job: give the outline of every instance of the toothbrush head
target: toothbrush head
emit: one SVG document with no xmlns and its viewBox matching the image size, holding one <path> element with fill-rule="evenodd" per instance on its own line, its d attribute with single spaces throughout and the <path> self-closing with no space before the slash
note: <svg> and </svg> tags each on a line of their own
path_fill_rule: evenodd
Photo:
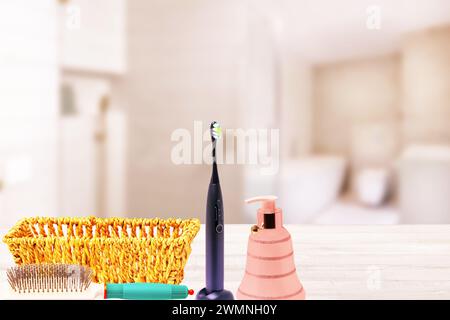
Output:
<svg viewBox="0 0 450 320">
<path fill-rule="evenodd" d="M 220 138 L 222 134 L 222 130 L 219 123 L 215 121 L 213 121 L 210 125 L 210 130 L 211 138 L 212 142 L 214 142 Z"/>
</svg>

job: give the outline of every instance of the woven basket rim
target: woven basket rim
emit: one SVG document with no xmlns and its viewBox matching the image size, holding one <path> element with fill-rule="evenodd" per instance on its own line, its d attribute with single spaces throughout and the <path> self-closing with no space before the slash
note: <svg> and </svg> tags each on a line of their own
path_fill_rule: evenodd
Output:
<svg viewBox="0 0 450 320">
<path fill-rule="evenodd" d="M 5 235 L 2 240 L 7 244 L 29 242 L 33 243 L 51 241 L 70 238 L 76 241 L 93 243 L 102 242 L 106 244 L 113 242 L 139 242 L 144 241 L 178 242 L 187 240 L 189 242 L 196 236 L 200 228 L 200 220 L 196 218 L 189 218 L 185 219 L 177 218 L 127 218 L 115 217 L 101 218 L 93 216 L 87 217 L 30 217 L 19 220 Z M 20 228 L 26 225 L 41 220 L 47 223 L 65 222 L 62 224 L 67 224 L 71 222 L 76 223 L 85 223 L 88 225 L 95 226 L 97 221 L 108 225 L 111 222 L 121 221 L 123 225 L 135 226 L 158 223 L 155 225 L 168 224 L 173 221 L 179 224 L 184 223 L 185 227 L 182 233 L 178 238 L 156 237 L 141 238 L 139 237 L 106 237 L 102 236 L 94 237 L 59 236 L 53 235 L 41 236 L 43 235 L 31 236 L 16 236 L 20 232 Z"/>
</svg>

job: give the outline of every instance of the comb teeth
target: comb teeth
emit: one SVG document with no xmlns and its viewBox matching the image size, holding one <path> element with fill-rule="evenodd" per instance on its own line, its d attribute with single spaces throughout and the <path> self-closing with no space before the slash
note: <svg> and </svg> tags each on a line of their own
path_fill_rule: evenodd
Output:
<svg viewBox="0 0 450 320">
<path fill-rule="evenodd" d="M 90 285 L 92 277 L 92 270 L 87 267 L 77 265 L 63 264 L 31 264 L 29 265 L 23 265 L 12 267 L 7 270 L 7 278 L 11 287 L 15 292 L 22 293 L 62 292 L 80 292 L 86 290 Z"/>
</svg>

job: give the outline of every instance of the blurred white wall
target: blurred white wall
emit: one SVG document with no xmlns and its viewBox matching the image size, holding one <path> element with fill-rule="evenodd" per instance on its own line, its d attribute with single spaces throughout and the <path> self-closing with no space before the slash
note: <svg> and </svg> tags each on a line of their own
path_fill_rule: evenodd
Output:
<svg viewBox="0 0 450 320">
<path fill-rule="evenodd" d="M 313 153 L 343 154 L 352 161 L 352 169 L 369 164 L 389 165 L 401 147 L 396 142 L 449 143 L 449 27 L 411 33 L 401 42 L 402 34 L 448 20 L 448 3 L 442 0 L 422 1 L 414 8 L 403 2 L 382 1 L 380 5 L 386 9 L 381 30 L 368 30 L 364 21 L 365 4 L 354 0 L 345 1 L 346 12 L 334 14 L 342 5 L 327 2 L 252 0 L 148 0 L 112 0 L 56 2 L 47 0 L 37 0 L 31 4 L 19 0 L 0 3 L 0 68 L 0 213 L 14 221 L 22 215 L 41 214 L 98 214 L 117 215 L 124 211 L 130 216 L 203 216 L 210 171 L 209 165 L 174 165 L 169 158 L 174 142 L 169 139 L 173 130 L 183 127 L 193 133 L 194 120 L 203 121 L 205 132 L 210 120 L 219 120 L 225 128 L 280 128 L 280 164 L 297 171 L 296 161 Z M 249 208 L 247 217 L 242 219 L 243 198 L 263 193 L 279 193 L 278 175 L 262 177 L 257 167 L 232 164 L 220 167 L 228 222 L 254 221 L 254 208 Z M 98 108 L 99 94 L 94 79 L 104 83 L 113 106 L 103 120 L 95 113 L 80 119 L 61 117 L 58 105 L 59 77 L 76 76 L 79 89 L 80 108 Z M 111 141 L 96 148 L 95 133 L 100 122 L 108 132 Z M 71 124 L 58 132 L 58 124 Z M 68 144 L 56 144 L 69 136 Z M 79 144 L 79 148 L 71 149 L 71 144 Z M 108 201 L 98 200 L 107 194 Z M 416 9 L 424 15 L 413 15 Z M 64 163 L 64 158 L 77 164 Z M 81 15 L 77 21 L 77 8 Z"/>
<path fill-rule="evenodd" d="M 286 48 L 281 54 L 281 76 L 280 83 L 281 97 L 280 120 L 279 127 L 282 128 L 280 135 L 280 140 L 281 160 L 287 160 L 294 158 L 309 155 L 313 149 L 313 66 L 297 52 Z"/>
<path fill-rule="evenodd" d="M 350 162 L 350 168 L 348 175 L 350 186 L 354 185 L 355 172 L 364 168 L 374 166 L 390 169 L 398 153 L 400 134 L 400 104 L 401 94 L 400 69 L 400 58 L 398 54 L 391 54 L 378 57 L 345 61 L 331 64 L 320 65 L 315 69 L 314 78 L 314 112 L 313 119 L 314 132 L 313 136 L 315 152 L 344 155 Z"/>
<path fill-rule="evenodd" d="M 131 1 L 128 10 L 128 57 L 129 71 L 123 82 L 121 90 L 127 101 L 127 110 L 129 114 L 128 205 L 130 215 L 146 216 L 155 213 L 161 216 L 196 216 L 203 219 L 210 167 L 206 165 L 174 165 L 169 158 L 174 143 L 169 140 L 171 132 L 178 128 L 185 128 L 193 132 L 193 120 L 202 120 L 205 126 L 213 119 L 220 121 L 224 128 L 260 129 L 281 128 L 281 152 L 287 157 L 303 155 L 310 151 L 311 127 L 311 67 L 293 51 L 283 46 L 282 30 L 270 12 L 250 2 L 240 1 L 196 0 L 188 3 L 183 1 Z M 260 194 L 277 193 L 277 175 L 261 176 L 258 166 L 224 165 L 220 168 L 222 189 L 224 194 L 227 222 L 254 221 L 254 208 L 245 208 L 243 199 Z M 250 213 L 245 217 L 241 216 L 244 209 Z"/>
<path fill-rule="evenodd" d="M 121 74 L 126 71 L 126 14 L 127 0 L 72 0 L 68 1 L 55 1 L 55 5 L 58 5 L 58 15 L 60 36 L 58 45 L 61 66 L 65 69 L 94 72 Z"/>
<path fill-rule="evenodd" d="M 133 216 L 151 216 L 204 217 L 207 190 L 211 168 L 207 165 L 175 165 L 170 161 L 171 148 L 176 144 L 170 140 L 173 129 L 184 128 L 193 132 L 194 120 L 204 121 L 204 131 L 212 120 L 219 120 L 224 128 L 237 128 L 240 88 L 242 84 L 241 64 L 244 57 L 246 37 L 245 3 L 238 1 L 197 0 L 193 1 L 159 1 L 138 0 L 128 3 L 128 57 L 129 71 L 126 75 L 121 89 L 127 101 L 129 135 L 128 172 L 128 215 Z M 239 166 L 220 166 L 220 172 L 227 222 L 240 222 L 239 204 L 241 200 L 241 174 Z"/>
<path fill-rule="evenodd" d="M 70 91 L 70 97 L 62 98 L 62 103 L 72 105 L 73 110 L 62 115 L 59 122 L 59 166 L 58 171 L 60 195 L 60 215 L 77 215 L 120 216 L 125 214 L 126 208 L 126 155 L 127 133 L 125 113 L 118 107 L 118 103 L 113 97 L 111 83 L 108 78 L 81 74 L 70 74 L 66 72 L 62 77 L 63 86 Z M 69 108 L 69 105 L 61 108 Z"/>
<path fill-rule="evenodd" d="M 359 155 L 368 154 L 374 162 L 380 164 L 379 160 L 391 161 L 400 149 L 399 140 L 404 145 L 412 142 L 439 143 L 449 143 L 450 95 L 450 27 L 435 28 L 408 34 L 404 38 L 401 53 L 367 59 L 352 60 L 318 66 L 315 70 L 314 85 L 314 149 L 318 152 L 333 152 L 351 156 L 355 162 L 359 162 Z M 377 131 L 387 133 L 383 136 L 377 136 Z M 380 159 L 374 153 L 377 149 Z"/>
<path fill-rule="evenodd" d="M 59 76 L 58 72 L 56 42 L 57 37 L 56 10 L 53 0 L 45 0 L 27 1 L 0 1 L 0 178 L 2 185 L 0 192 L 0 225 L 10 225 L 20 218 L 32 215 L 57 215 L 58 194 L 57 179 L 57 128 L 58 94 L 57 85 Z"/>
<path fill-rule="evenodd" d="M 400 92 L 399 69 L 399 55 L 390 55 L 376 58 L 353 60 L 318 66 L 315 70 L 314 77 L 314 150 L 317 152 L 342 154 L 347 156 L 351 156 L 351 146 L 352 131 L 355 126 L 370 125 L 377 122 L 395 122 L 399 114 Z M 381 144 L 387 141 L 374 141 Z M 366 147 L 371 148 L 371 144 Z"/>
<path fill-rule="evenodd" d="M 450 145 L 450 30 L 450 26 L 429 29 L 408 34 L 405 39 L 402 51 L 402 65 L 401 72 L 403 99 L 401 107 L 404 119 L 402 123 L 403 131 L 403 137 L 405 144 L 414 143 L 438 143 Z"/>
</svg>

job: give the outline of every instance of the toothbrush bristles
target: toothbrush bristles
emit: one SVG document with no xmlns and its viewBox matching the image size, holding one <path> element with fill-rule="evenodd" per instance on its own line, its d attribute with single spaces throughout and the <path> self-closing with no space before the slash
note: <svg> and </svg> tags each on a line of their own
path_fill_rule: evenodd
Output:
<svg viewBox="0 0 450 320">
<path fill-rule="evenodd" d="M 12 267 L 7 270 L 7 278 L 12 290 L 19 293 L 50 292 L 70 292 L 74 291 L 79 292 L 86 290 L 92 282 L 92 270 L 85 266 L 65 264 L 31 264 L 29 265 L 21 265 Z"/>
<path fill-rule="evenodd" d="M 210 128 L 211 138 L 213 142 L 216 140 L 220 139 L 220 138 L 222 134 L 222 130 L 219 123 L 215 121 L 213 121 L 210 126 Z"/>
</svg>

